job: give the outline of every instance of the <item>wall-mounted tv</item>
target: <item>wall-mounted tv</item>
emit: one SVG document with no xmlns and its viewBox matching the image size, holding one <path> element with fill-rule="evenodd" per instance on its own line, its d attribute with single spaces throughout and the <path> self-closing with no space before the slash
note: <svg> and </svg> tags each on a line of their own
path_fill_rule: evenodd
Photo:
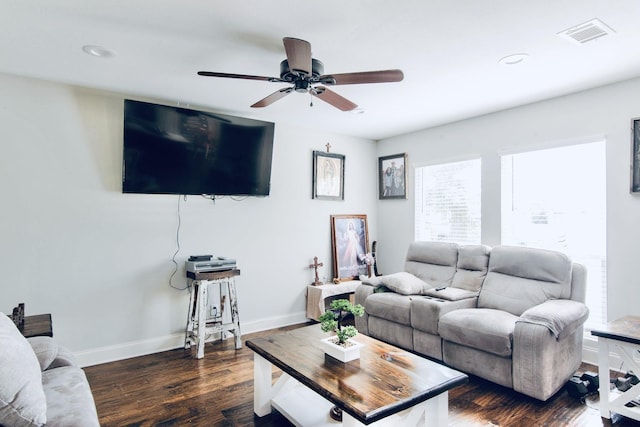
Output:
<svg viewBox="0 0 640 427">
<path fill-rule="evenodd" d="M 123 193 L 202 195 L 241 195 L 264 196 L 269 195 L 275 124 L 269 122 L 130 100 L 125 100 L 124 107 Z"/>
</svg>

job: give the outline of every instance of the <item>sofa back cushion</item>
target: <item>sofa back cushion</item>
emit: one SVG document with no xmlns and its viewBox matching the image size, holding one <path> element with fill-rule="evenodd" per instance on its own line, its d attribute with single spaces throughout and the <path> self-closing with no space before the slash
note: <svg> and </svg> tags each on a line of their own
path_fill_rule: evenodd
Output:
<svg viewBox="0 0 640 427">
<path fill-rule="evenodd" d="M 483 245 L 465 245 L 459 247 L 456 271 L 451 284 L 452 287 L 459 288 L 474 292 L 478 292 L 482 285 L 488 270 L 489 258 L 491 249 L 487 246 Z"/>
<path fill-rule="evenodd" d="M 456 271 L 456 266 L 458 258 L 458 245 L 454 243 L 417 241 L 411 243 L 408 249 L 404 269 L 406 272 L 410 273 L 426 282 L 433 287 L 446 286 L 450 285 Z"/>
<path fill-rule="evenodd" d="M 506 311 L 519 317 L 526 310 L 534 306 L 551 299 L 569 299 L 571 295 L 571 281 L 572 265 L 571 261 L 566 255 L 559 252 L 540 249 L 509 246 L 497 246 L 492 249 L 489 262 L 488 271 L 479 295 L 478 308 L 492 308 Z"/>
<path fill-rule="evenodd" d="M 25 426 L 41 426 L 45 424 L 47 407 L 42 382 L 42 376 L 39 362 L 31 346 L 18 330 L 13 322 L 7 315 L 0 313 L 0 425 L 20 427 Z"/>
</svg>

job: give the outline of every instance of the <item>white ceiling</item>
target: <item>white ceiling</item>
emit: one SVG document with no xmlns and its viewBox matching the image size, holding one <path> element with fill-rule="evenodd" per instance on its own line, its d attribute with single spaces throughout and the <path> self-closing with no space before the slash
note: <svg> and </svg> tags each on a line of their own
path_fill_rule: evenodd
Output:
<svg viewBox="0 0 640 427">
<path fill-rule="evenodd" d="M 380 139 L 640 76 L 640 0 L 325 0 L 317 2 L 266 0 L 0 0 L 0 72 L 112 91 L 134 97 L 151 98 L 166 104 L 211 109 L 219 112 L 375 139 Z M 364 114 L 344 113 L 317 99 L 310 109 L 310 95 L 294 93 L 266 108 L 253 109 L 248 106 L 286 85 L 270 82 L 202 77 L 195 74 L 201 70 L 277 77 L 285 55 L 282 38 L 288 36 L 310 41 L 314 57 L 324 62 L 326 74 L 399 68 L 404 71 L 405 81 L 395 83 L 336 86 L 331 89 L 359 105 Z M 616 31 L 582 45 L 558 36 L 559 32 L 583 23 L 596 17 Z M 114 52 L 111 58 L 93 57 L 82 52 L 83 45 L 99 45 Z M 499 58 L 516 53 L 528 53 L 528 60 L 517 65 L 500 65 Z"/>
</svg>

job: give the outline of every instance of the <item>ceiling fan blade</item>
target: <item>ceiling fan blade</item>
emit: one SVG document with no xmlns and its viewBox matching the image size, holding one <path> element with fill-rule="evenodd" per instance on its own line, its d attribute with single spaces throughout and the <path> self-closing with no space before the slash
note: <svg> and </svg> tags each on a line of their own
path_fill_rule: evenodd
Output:
<svg viewBox="0 0 640 427">
<path fill-rule="evenodd" d="M 253 108 L 259 108 L 268 106 L 292 92 L 294 90 L 291 86 L 287 88 L 281 89 L 271 94 L 259 101 L 250 106 Z"/>
<path fill-rule="evenodd" d="M 301 74 L 308 75 L 312 74 L 312 65 L 311 46 L 309 42 L 300 39 L 285 37 L 283 40 L 289 66 L 292 71 L 297 72 Z"/>
<path fill-rule="evenodd" d="M 282 82 L 283 80 L 273 77 L 269 77 L 249 75 L 239 74 L 225 73 L 205 71 L 199 71 L 197 74 L 201 76 L 217 77 L 230 78 L 241 79 L 256 80 L 274 82 Z"/>
<path fill-rule="evenodd" d="M 319 77 L 319 81 L 324 84 L 331 85 L 365 84 L 368 83 L 377 83 L 398 82 L 403 80 L 404 76 L 403 72 L 398 69 L 394 69 L 388 70 L 336 74 L 324 75 Z"/>
<path fill-rule="evenodd" d="M 310 90 L 311 94 L 326 102 L 335 107 L 343 111 L 349 111 L 354 110 L 358 105 L 352 102 L 347 99 L 323 86 L 318 86 Z"/>
</svg>

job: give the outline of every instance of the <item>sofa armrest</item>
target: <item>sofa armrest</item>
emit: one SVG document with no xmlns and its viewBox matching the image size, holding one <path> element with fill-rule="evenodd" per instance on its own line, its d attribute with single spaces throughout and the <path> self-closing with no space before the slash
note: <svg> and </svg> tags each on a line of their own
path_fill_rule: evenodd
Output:
<svg viewBox="0 0 640 427">
<path fill-rule="evenodd" d="M 356 289 L 354 295 L 354 303 L 359 304 L 365 307 L 365 303 L 367 298 L 375 292 L 376 287 L 365 283 L 361 283 Z M 355 316 L 355 325 L 359 332 L 367 335 L 369 334 L 368 327 L 368 315 L 365 309 L 365 313 L 361 316 Z"/>
<path fill-rule="evenodd" d="M 523 322 L 541 325 L 545 327 L 559 340 L 571 334 L 584 324 L 589 314 L 587 306 L 583 303 L 571 300 L 557 299 L 559 300 L 550 300 L 526 310 L 520 317 L 517 322 Z"/>
<path fill-rule="evenodd" d="M 48 369 L 57 356 L 59 351 L 59 348 L 56 342 L 51 337 L 45 336 L 38 336 L 34 337 L 26 338 L 31 346 L 37 358 L 42 372 Z"/>
</svg>

